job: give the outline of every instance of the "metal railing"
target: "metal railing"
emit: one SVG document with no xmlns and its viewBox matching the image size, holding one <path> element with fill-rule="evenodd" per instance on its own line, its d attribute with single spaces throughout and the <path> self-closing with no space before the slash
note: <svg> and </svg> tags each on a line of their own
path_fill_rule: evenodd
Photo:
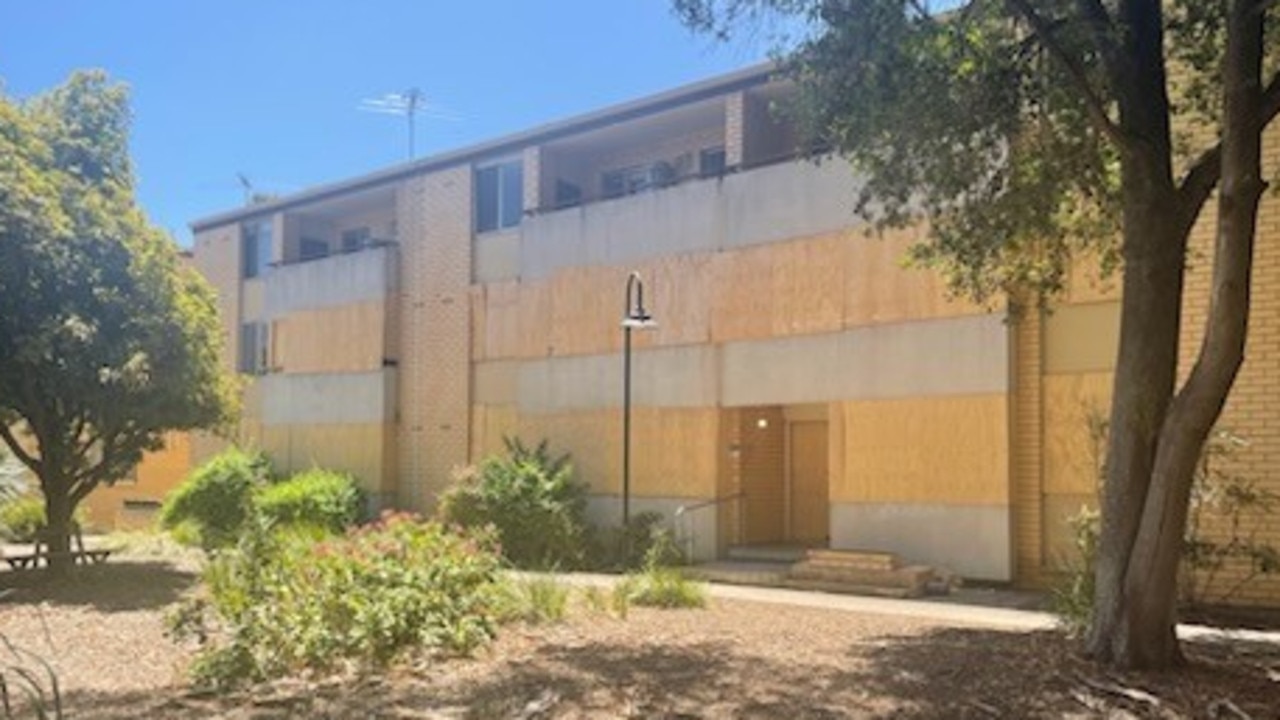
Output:
<svg viewBox="0 0 1280 720">
<path fill-rule="evenodd" d="M 739 492 L 734 494 L 710 499 L 686 505 L 681 505 L 675 510 L 674 517 L 677 538 L 685 548 L 685 555 L 688 560 L 693 560 L 696 543 L 696 526 L 691 516 L 695 513 L 710 508 L 717 508 L 726 503 L 735 502 L 735 518 L 736 524 L 735 541 L 740 542 L 743 536 L 744 522 L 743 502 L 746 493 Z"/>
</svg>

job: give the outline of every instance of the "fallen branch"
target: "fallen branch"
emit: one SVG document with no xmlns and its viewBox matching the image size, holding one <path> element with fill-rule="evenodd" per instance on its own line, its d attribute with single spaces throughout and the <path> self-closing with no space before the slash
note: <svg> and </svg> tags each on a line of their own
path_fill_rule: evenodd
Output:
<svg viewBox="0 0 1280 720">
<path fill-rule="evenodd" d="M 1229 699 L 1223 698 L 1210 703 L 1208 710 L 1209 717 L 1215 719 L 1227 717 L 1232 717 L 1238 720 L 1253 720 L 1253 717 L 1240 708 Z"/>
</svg>

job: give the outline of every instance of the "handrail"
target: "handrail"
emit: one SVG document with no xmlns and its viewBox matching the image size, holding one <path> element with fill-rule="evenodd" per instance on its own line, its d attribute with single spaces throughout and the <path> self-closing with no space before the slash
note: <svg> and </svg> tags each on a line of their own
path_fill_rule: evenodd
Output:
<svg viewBox="0 0 1280 720">
<path fill-rule="evenodd" d="M 732 495 L 717 497 L 706 500 L 690 505 L 683 505 L 677 508 L 675 512 L 677 517 L 688 512 L 723 503 L 732 500 L 740 499 L 745 497 L 745 493 L 739 492 Z"/>
<path fill-rule="evenodd" d="M 693 559 L 696 540 L 693 523 L 687 518 L 692 512 L 718 506 L 731 501 L 741 502 L 747 495 L 741 491 L 730 495 L 713 498 L 688 505 L 681 505 L 675 511 L 674 516 L 678 529 L 683 527 L 684 543 L 686 547 L 686 557 L 689 561 Z M 737 514 L 739 537 L 743 528 L 743 512 L 740 504 Z M 682 523 L 681 518 L 686 518 Z"/>
</svg>

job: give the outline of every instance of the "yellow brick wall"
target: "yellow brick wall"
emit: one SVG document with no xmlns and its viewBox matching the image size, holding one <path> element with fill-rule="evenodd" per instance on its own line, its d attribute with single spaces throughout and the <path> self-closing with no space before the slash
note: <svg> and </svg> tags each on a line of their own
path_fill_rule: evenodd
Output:
<svg viewBox="0 0 1280 720">
<path fill-rule="evenodd" d="M 1041 314 L 1033 309 L 1026 309 L 1014 319 L 1013 378 L 1011 444 L 1011 489 L 1013 505 L 1013 535 L 1015 546 L 1015 578 L 1023 584 L 1035 584 L 1039 579 L 1043 559 L 1042 546 L 1043 505 L 1042 486 L 1043 392 L 1042 388 L 1043 334 Z"/>
<path fill-rule="evenodd" d="M 431 510 L 439 492 L 447 486 L 455 469 L 467 463 L 470 446 L 470 360 L 472 319 L 470 310 L 472 173 L 470 166 L 459 166 L 411 179 L 403 184 L 397 198 L 401 251 L 401 338 L 399 372 L 398 480 L 401 506 L 420 511 Z"/>
</svg>

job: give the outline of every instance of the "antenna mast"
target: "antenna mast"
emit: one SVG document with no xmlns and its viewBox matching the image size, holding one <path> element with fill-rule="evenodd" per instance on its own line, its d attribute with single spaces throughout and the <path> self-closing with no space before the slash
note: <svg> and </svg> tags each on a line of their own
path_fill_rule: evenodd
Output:
<svg viewBox="0 0 1280 720">
<path fill-rule="evenodd" d="M 408 134 L 408 158 L 412 160 L 416 154 L 416 118 L 420 113 L 429 118 L 455 121 L 460 119 L 457 115 L 426 101 L 424 93 L 415 87 L 400 93 L 388 93 L 379 98 L 361 100 L 357 108 L 362 111 L 402 116 L 406 117 Z"/>
</svg>

